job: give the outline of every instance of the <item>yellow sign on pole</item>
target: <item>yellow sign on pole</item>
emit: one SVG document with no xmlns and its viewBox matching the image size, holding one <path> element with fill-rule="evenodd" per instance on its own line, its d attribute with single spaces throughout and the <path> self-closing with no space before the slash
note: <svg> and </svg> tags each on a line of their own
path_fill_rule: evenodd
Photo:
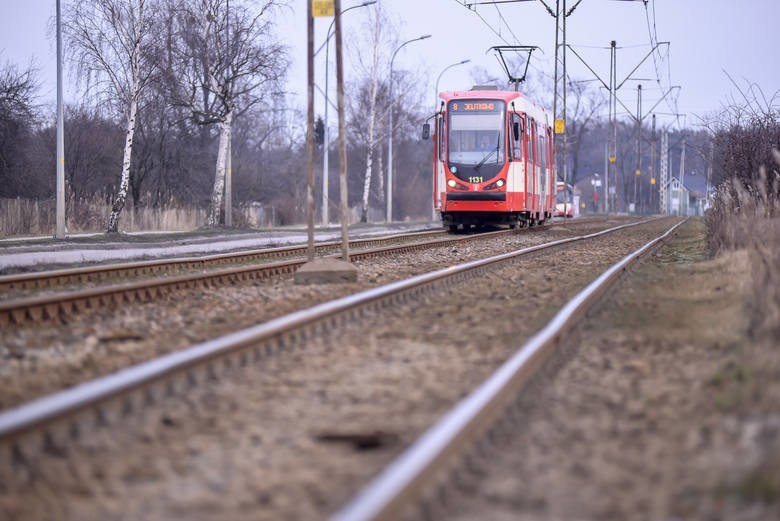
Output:
<svg viewBox="0 0 780 521">
<path fill-rule="evenodd" d="M 611 163 L 615 163 L 616 161 L 616 157 L 614 156 L 610 156 L 609 158 L 609 162 Z"/>
<path fill-rule="evenodd" d="M 311 0 L 312 4 L 312 17 L 325 17 L 334 16 L 334 0 Z"/>
<path fill-rule="evenodd" d="M 636 169 L 635 172 L 635 173 L 637 176 L 641 175 L 641 171 L 640 169 Z"/>
<path fill-rule="evenodd" d="M 556 119 L 554 123 L 554 132 L 557 134 L 563 134 L 565 130 L 565 124 L 564 120 L 560 119 Z"/>
<path fill-rule="evenodd" d="M 656 183 L 656 179 L 653 177 L 651 177 L 651 185 L 655 185 Z"/>
</svg>

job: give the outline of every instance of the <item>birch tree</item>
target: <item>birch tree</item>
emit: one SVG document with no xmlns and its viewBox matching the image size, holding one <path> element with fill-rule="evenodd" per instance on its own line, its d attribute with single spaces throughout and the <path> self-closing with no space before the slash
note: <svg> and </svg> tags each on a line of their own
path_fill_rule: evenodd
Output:
<svg viewBox="0 0 780 521">
<path fill-rule="evenodd" d="M 366 147 L 366 167 L 363 177 L 363 190 L 361 199 L 360 222 L 367 222 L 369 199 L 373 180 L 374 158 L 378 145 L 385 140 L 386 132 L 382 132 L 386 126 L 385 122 L 391 105 L 387 103 L 380 107 L 378 103 L 380 91 L 387 90 L 388 82 L 383 79 L 389 74 L 389 57 L 387 50 L 395 47 L 398 39 L 394 24 L 387 21 L 391 18 L 380 3 L 366 11 L 366 20 L 363 26 L 363 41 L 353 47 L 356 51 L 357 69 L 363 78 L 358 89 L 359 94 L 350 108 L 353 123 L 360 141 Z M 381 172 L 381 153 L 379 154 L 380 174 L 377 178 L 380 198 L 384 189 Z"/>
<path fill-rule="evenodd" d="M 216 125 L 218 134 L 218 148 L 214 180 L 207 217 L 207 226 L 217 226 L 221 221 L 221 209 L 224 193 L 227 155 L 232 126 L 236 117 L 278 91 L 287 66 L 285 49 L 271 37 L 272 22 L 270 17 L 274 8 L 280 5 L 279 0 L 264 0 L 258 7 L 256 3 L 243 3 L 237 0 L 230 4 L 228 0 L 195 0 L 174 3 L 170 20 L 167 46 L 171 73 L 170 81 L 175 85 L 174 102 L 188 109 L 194 122 L 203 126 Z"/>
<path fill-rule="evenodd" d="M 128 191 L 134 135 L 139 102 L 155 68 L 153 48 L 155 36 L 154 26 L 151 14 L 159 5 L 155 0 L 75 0 L 66 12 L 65 23 L 66 38 L 73 53 L 73 67 L 80 77 L 88 83 L 88 92 L 95 94 L 101 104 L 105 104 L 126 119 L 125 140 L 120 179 L 106 227 L 106 233 L 117 233 L 120 215 L 124 207 Z"/>
</svg>

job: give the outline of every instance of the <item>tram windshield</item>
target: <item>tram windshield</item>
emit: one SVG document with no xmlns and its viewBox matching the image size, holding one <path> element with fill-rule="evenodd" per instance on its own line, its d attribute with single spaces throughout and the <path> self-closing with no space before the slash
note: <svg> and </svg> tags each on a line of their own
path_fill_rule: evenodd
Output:
<svg viewBox="0 0 780 521">
<path fill-rule="evenodd" d="M 473 167 L 478 169 L 483 165 L 504 164 L 504 148 L 505 106 L 503 101 L 495 100 L 458 100 L 449 102 L 449 118 L 448 157 L 450 163 Z"/>
</svg>

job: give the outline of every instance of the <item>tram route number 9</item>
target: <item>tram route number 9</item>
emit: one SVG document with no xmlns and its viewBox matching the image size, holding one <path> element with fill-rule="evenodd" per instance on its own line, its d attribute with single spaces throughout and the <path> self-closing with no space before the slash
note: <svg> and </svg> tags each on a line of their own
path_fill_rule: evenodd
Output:
<svg viewBox="0 0 780 521">
<path fill-rule="evenodd" d="M 461 108 L 461 105 L 457 103 L 452 104 L 452 110 L 455 111 L 461 110 L 466 111 L 491 111 L 495 110 L 495 104 L 491 102 L 475 103 L 469 103 L 463 102 Z"/>
</svg>

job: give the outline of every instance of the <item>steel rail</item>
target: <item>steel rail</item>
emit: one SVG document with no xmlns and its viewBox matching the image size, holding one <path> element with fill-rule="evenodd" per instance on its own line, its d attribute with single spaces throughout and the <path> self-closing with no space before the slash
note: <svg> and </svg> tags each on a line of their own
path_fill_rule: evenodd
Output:
<svg viewBox="0 0 780 521">
<path fill-rule="evenodd" d="M 67 292 L 0 301 L 0 325 L 13 323 L 19 325 L 29 321 L 37 321 L 53 319 L 61 315 L 70 315 L 83 309 L 134 301 L 148 301 L 179 289 L 230 283 L 249 280 L 256 280 L 293 273 L 305 263 L 306 259 L 298 259 L 222 269 L 206 272 L 156 278 L 127 283 L 79 289 Z M 367 259 L 394 253 L 403 253 L 444 246 L 459 242 L 481 239 L 511 233 L 511 230 L 502 230 L 478 235 L 455 237 L 449 236 L 445 239 L 424 241 L 355 251 L 352 255 L 353 260 Z M 336 258 L 338 254 L 323 255 Z"/>
<path fill-rule="evenodd" d="M 118 278 L 141 275 L 156 274 L 172 270 L 199 269 L 206 268 L 210 265 L 234 264 L 268 258 L 305 257 L 307 247 L 303 245 L 256 249 L 198 256 L 182 257 L 80 267 L 0 276 L 0 290 L 25 289 L 39 289 L 72 283 L 78 283 L 100 281 L 110 277 Z M 350 248 L 365 247 L 379 247 L 383 244 L 394 241 L 446 234 L 444 230 L 428 230 L 404 234 L 396 234 L 385 236 L 356 239 L 350 242 Z M 334 253 L 339 252 L 341 245 L 340 241 L 328 241 L 315 244 L 316 250 L 326 252 L 332 249 Z M 505 230 L 472 236 L 462 236 L 458 240 L 466 240 L 510 232 Z M 582 218 L 576 224 L 587 224 L 593 222 L 594 218 Z M 553 222 L 547 226 L 559 226 L 560 222 Z"/>
<path fill-rule="evenodd" d="M 592 307 L 627 268 L 643 255 L 650 251 L 686 221 L 677 223 L 660 236 L 650 241 L 609 268 L 563 306 L 550 322 L 518 349 L 515 354 L 478 388 L 459 403 L 386 468 L 337 513 L 331 517 L 331 521 L 373 521 L 402 519 L 412 506 L 423 499 L 446 470 L 454 467 L 458 459 L 485 434 L 517 396 L 524 385 L 581 317 Z"/>
<path fill-rule="evenodd" d="M 233 264 L 268 258 L 303 257 L 306 253 L 306 246 L 297 245 L 240 251 L 199 256 L 183 257 L 111 264 L 0 276 L 0 290 L 42 288 L 74 282 L 98 281 L 110 277 L 123 277 L 137 275 L 155 274 L 163 271 L 205 268 L 211 265 Z M 399 240 L 445 234 L 440 229 L 402 234 L 395 234 L 386 236 L 357 239 L 350 241 L 350 247 L 372 247 Z M 340 241 L 328 241 L 315 244 L 318 251 L 332 251 L 337 252 L 341 245 Z"/>
<path fill-rule="evenodd" d="M 453 283 L 478 274 L 489 267 L 533 252 L 597 237 L 649 222 L 653 219 L 618 226 L 581 236 L 562 239 L 438 270 L 367 290 L 289 314 L 279 318 L 142 363 L 30 402 L 0 413 L 0 446 L 10 444 L 18 451 L 17 443 L 25 436 L 59 426 L 64 427 L 66 433 L 78 433 L 79 427 L 62 425 L 85 411 L 94 410 L 100 423 L 107 422 L 104 407 L 111 403 L 116 403 L 123 412 L 133 410 L 132 392 L 139 392 L 145 401 L 151 400 L 148 389 L 161 384 L 167 393 L 173 393 L 177 387 L 176 378 L 181 376 L 185 386 L 197 382 L 196 368 L 214 372 L 218 370 L 217 361 L 221 361 L 225 367 L 247 365 L 250 357 L 249 349 L 253 348 L 254 359 L 260 359 L 267 352 L 282 349 L 330 326 L 335 326 L 364 312 L 399 302 L 403 296 L 414 298 L 424 289 L 436 287 L 437 283 Z M 44 445 L 60 437 L 44 431 Z"/>
</svg>

